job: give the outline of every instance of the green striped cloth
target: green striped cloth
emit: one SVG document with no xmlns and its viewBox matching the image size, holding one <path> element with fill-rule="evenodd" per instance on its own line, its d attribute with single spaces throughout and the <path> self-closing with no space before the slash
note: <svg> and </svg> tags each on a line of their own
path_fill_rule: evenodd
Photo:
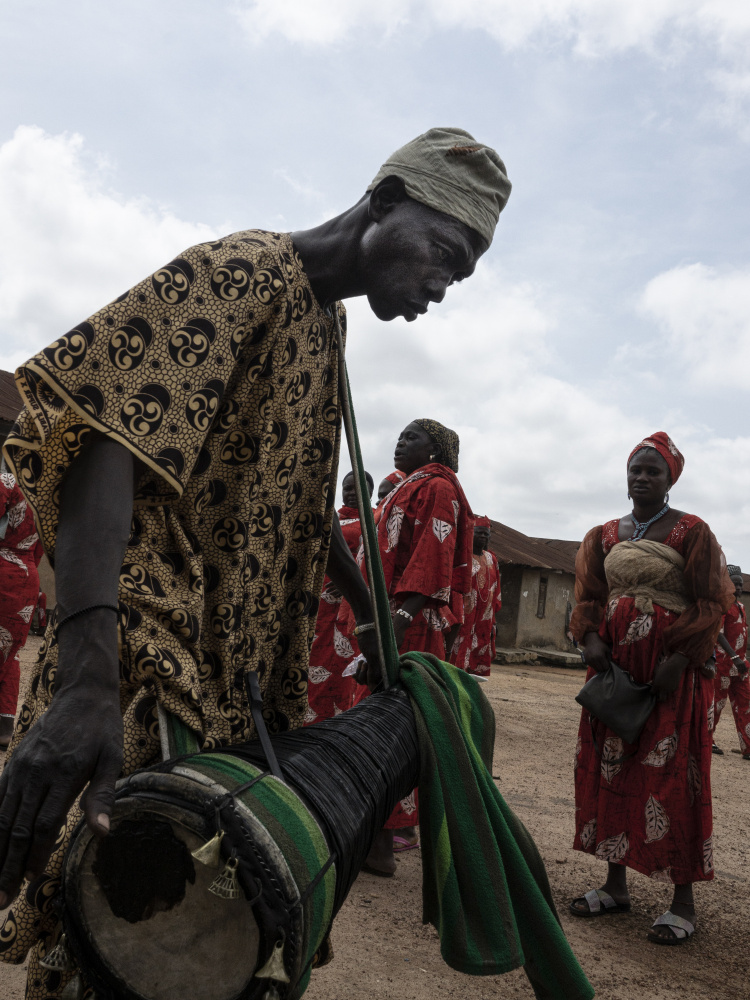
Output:
<svg viewBox="0 0 750 1000">
<path fill-rule="evenodd" d="M 430 655 L 410 651 L 400 657 L 400 681 L 410 697 L 415 712 L 421 756 L 419 797 L 423 874 L 423 921 L 434 925 L 440 936 L 442 958 L 454 969 L 472 975 L 501 974 L 523 966 L 539 1000 L 587 1000 L 595 993 L 578 963 L 559 924 L 543 862 L 531 836 L 498 791 L 491 774 L 495 732 L 494 712 L 479 685 L 470 675 Z"/>
</svg>

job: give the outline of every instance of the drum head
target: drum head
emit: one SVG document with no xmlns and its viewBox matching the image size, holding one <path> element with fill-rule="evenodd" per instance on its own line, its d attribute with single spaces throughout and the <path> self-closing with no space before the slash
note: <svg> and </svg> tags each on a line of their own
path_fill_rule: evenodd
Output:
<svg viewBox="0 0 750 1000">
<path fill-rule="evenodd" d="M 256 967 L 259 947 L 259 930 L 250 905 L 243 895 L 238 899 L 219 898 L 208 890 L 219 871 L 194 860 L 190 853 L 204 844 L 201 817 L 178 804 L 150 802 L 148 816 L 136 799 L 119 800 L 109 836 L 97 841 L 83 826 L 71 847 L 66 868 L 66 906 L 73 924 L 71 938 L 75 952 L 90 952 L 94 958 L 96 977 L 105 980 L 114 995 L 142 1000 L 233 1000 L 248 990 Z"/>
</svg>

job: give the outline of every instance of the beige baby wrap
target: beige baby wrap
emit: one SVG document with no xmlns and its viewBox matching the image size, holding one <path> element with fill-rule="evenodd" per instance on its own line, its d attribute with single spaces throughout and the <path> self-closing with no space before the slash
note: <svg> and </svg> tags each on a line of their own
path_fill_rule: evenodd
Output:
<svg viewBox="0 0 750 1000">
<path fill-rule="evenodd" d="M 634 597 L 636 609 L 640 612 L 653 613 L 655 604 L 676 613 L 683 613 L 690 604 L 686 591 L 683 572 L 685 561 L 683 557 L 668 545 L 650 540 L 624 541 L 614 545 L 604 561 L 610 600 L 623 596 Z"/>
</svg>

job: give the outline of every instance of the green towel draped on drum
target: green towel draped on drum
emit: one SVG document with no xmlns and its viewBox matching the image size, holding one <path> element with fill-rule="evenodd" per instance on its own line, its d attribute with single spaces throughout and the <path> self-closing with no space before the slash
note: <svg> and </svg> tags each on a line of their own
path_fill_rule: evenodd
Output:
<svg viewBox="0 0 750 1000">
<path fill-rule="evenodd" d="M 401 655 L 399 680 L 410 696 L 416 717 L 421 759 L 419 790 L 423 875 L 423 921 L 434 924 L 440 935 L 442 957 L 451 967 L 464 973 L 480 975 L 501 974 L 523 965 L 539 1000 L 584 1000 L 595 995 L 568 943 L 557 918 L 544 865 L 532 838 L 499 793 L 491 774 L 495 734 L 495 714 L 476 681 L 469 675 L 430 655 L 411 652 Z"/>
</svg>

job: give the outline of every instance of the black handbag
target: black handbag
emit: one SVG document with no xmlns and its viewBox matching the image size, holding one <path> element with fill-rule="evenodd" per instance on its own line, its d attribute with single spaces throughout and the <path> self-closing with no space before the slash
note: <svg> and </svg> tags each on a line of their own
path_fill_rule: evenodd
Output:
<svg viewBox="0 0 750 1000">
<path fill-rule="evenodd" d="M 637 743 L 649 717 L 655 707 L 657 699 L 651 685 L 635 682 L 629 674 L 611 660 L 610 667 L 605 671 L 597 673 L 587 681 L 575 699 L 580 705 L 626 743 L 632 744 Z"/>
</svg>

